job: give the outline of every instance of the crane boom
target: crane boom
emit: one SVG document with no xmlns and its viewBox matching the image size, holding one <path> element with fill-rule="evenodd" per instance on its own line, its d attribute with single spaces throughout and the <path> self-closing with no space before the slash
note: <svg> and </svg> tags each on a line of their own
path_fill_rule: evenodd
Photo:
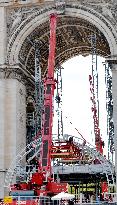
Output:
<svg viewBox="0 0 117 205">
<path fill-rule="evenodd" d="M 53 115 L 53 100 L 55 85 L 54 75 L 55 57 L 56 39 L 56 26 L 57 18 L 56 14 L 52 14 L 50 17 L 50 35 L 49 50 L 48 65 L 47 78 L 45 79 L 44 86 L 44 109 L 43 120 L 42 139 L 42 159 L 41 166 L 43 171 L 47 171 L 46 172 L 47 175 L 51 175 L 51 161 L 50 150 L 52 143 L 52 133 Z"/>
<path fill-rule="evenodd" d="M 54 79 L 54 71 L 55 61 L 55 57 L 56 41 L 56 31 L 57 19 L 57 15 L 55 14 L 51 14 L 50 19 L 50 35 L 49 46 L 49 50 L 48 65 L 48 73 L 47 75 L 48 79 Z"/>
</svg>

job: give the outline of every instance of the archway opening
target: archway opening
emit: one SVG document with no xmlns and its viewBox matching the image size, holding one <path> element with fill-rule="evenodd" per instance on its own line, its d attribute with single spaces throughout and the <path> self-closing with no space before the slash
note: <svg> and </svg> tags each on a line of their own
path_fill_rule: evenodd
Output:
<svg viewBox="0 0 117 205">
<path fill-rule="evenodd" d="M 62 75 L 62 106 L 63 114 L 62 112 L 63 118 L 63 133 L 76 136 L 74 135 L 79 135 L 77 131 L 78 128 L 78 130 L 84 137 L 87 141 L 93 145 L 95 145 L 94 123 L 93 114 L 91 109 L 93 105 L 91 99 L 91 95 L 89 77 L 92 73 L 92 57 L 91 55 L 84 57 L 80 55 L 70 59 L 64 63 L 62 65 L 62 71 L 61 69 Z M 101 131 L 101 134 L 102 138 L 105 142 L 104 154 L 108 157 L 108 146 L 107 123 L 107 102 L 106 95 L 107 95 L 106 91 L 107 91 L 105 79 L 106 78 L 105 67 L 105 63 L 104 65 L 105 59 L 102 57 L 98 56 L 97 58 L 98 80 L 98 93 L 99 107 L 97 108 L 99 111 L 98 118 L 99 116 L 99 127 Z M 58 130 L 57 120 L 58 116 L 56 111 L 57 109 L 56 100 L 55 102 L 55 106 L 54 125 L 53 134 L 57 133 L 57 128 Z"/>
<path fill-rule="evenodd" d="M 67 16 L 63 16 L 63 18 L 58 18 L 57 26 L 56 39 L 56 61 L 55 70 L 60 65 L 61 65 L 69 59 L 73 58 L 72 57 L 81 55 L 86 56 L 90 55 L 92 52 L 92 36 L 95 35 L 96 37 L 96 53 L 102 58 L 106 57 L 110 55 L 110 48 L 106 38 L 102 32 L 94 25 L 90 22 L 85 19 L 80 18 L 76 17 Z M 42 76 L 45 76 L 47 71 L 47 64 L 49 48 L 49 21 L 43 23 L 37 27 L 26 37 L 19 53 L 19 59 L 21 67 L 23 67 L 34 80 L 35 70 L 35 41 L 39 43 L 40 61 L 40 65 L 42 73 Z M 74 107 L 79 108 L 83 105 L 80 111 L 78 111 L 77 116 L 81 116 L 80 120 L 77 123 L 78 117 L 73 123 L 75 127 L 82 122 L 82 127 L 81 131 L 84 136 L 86 135 L 86 138 L 91 138 L 90 142 L 94 143 L 93 123 L 91 121 L 93 117 L 91 114 L 91 105 L 88 105 L 89 110 L 84 111 L 84 108 L 86 108 L 86 103 L 88 104 L 90 102 L 90 98 L 88 95 L 89 99 L 88 103 L 84 97 L 83 101 L 79 100 L 84 96 L 83 92 L 84 84 L 80 90 L 79 89 L 78 94 L 77 100 L 75 100 L 73 106 L 71 102 L 70 109 L 68 106 L 68 110 L 73 109 L 75 114 Z M 77 97 L 77 86 L 80 87 L 75 83 L 72 89 L 72 84 L 78 81 L 73 76 L 74 82 L 69 82 L 70 87 L 69 88 L 69 95 L 75 94 Z M 90 57 L 82 57 L 82 62 L 86 64 L 82 65 L 78 65 L 78 67 L 87 67 L 87 62 L 83 59 L 90 58 Z M 33 97 L 34 95 L 34 84 L 32 90 L 28 89 L 28 92 L 30 95 L 33 89 Z M 87 114 L 87 122 L 83 117 L 83 113 Z M 87 94 L 90 92 L 90 88 L 87 89 Z M 69 103 L 71 96 L 68 100 L 65 104 Z M 72 67 L 71 71 L 76 72 Z M 102 125 L 103 129 L 105 128 L 106 132 L 106 127 Z M 83 68 L 81 69 L 75 69 L 78 70 L 84 70 Z M 106 118 L 101 116 L 100 119 Z M 64 69 L 68 72 L 69 69 Z M 70 116 L 67 110 L 66 113 Z M 79 101 L 82 104 L 78 104 Z M 82 102 L 85 102 L 84 106 Z M 44 36 L 43 34 L 42 30 L 44 32 Z M 73 74 L 68 74 L 71 76 Z M 84 126 L 85 134 L 83 128 Z M 90 135 L 92 137 L 87 137 Z M 65 93 L 68 93 L 66 90 Z M 100 121 L 100 125 L 102 124 Z M 85 70 L 88 71 L 88 69 Z M 87 78 L 88 81 L 88 75 Z M 80 113 L 81 111 L 82 115 Z M 67 72 L 66 75 L 67 77 Z M 86 72 L 84 75 L 85 76 Z M 88 83 L 87 86 L 88 88 Z M 64 104 L 64 99 L 63 102 Z"/>
</svg>

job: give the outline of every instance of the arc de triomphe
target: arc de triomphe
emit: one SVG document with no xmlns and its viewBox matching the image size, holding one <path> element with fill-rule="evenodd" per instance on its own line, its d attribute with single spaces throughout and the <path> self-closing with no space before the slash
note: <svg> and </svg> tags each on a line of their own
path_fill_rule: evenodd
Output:
<svg viewBox="0 0 117 205">
<path fill-rule="evenodd" d="M 26 143 L 26 98 L 33 92 L 34 82 L 34 42 L 37 38 L 40 42 L 41 66 L 43 75 L 47 67 L 49 43 L 48 44 L 49 36 L 49 15 L 55 12 L 59 12 L 58 18 L 57 31 L 56 65 L 64 62 L 68 59 L 78 54 L 86 55 L 91 53 L 91 46 L 89 37 L 92 33 L 96 33 L 97 39 L 97 50 L 98 54 L 106 58 L 112 66 L 113 90 L 114 112 L 113 111 L 115 134 L 115 153 L 116 174 L 117 172 L 117 97 L 117 4 L 116 0 L 66 0 L 61 8 L 58 3 L 60 1 L 48 0 L 0 0 L 0 197 L 1 199 L 4 194 L 4 189 L 1 185 L 4 185 L 5 174 L 11 163 L 20 149 L 24 147 Z"/>
</svg>

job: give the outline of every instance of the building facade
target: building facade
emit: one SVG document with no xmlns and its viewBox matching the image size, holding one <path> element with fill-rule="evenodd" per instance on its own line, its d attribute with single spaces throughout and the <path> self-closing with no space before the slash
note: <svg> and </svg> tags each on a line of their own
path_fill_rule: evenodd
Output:
<svg viewBox="0 0 117 205">
<path fill-rule="evenodd" d="M 41 58 L 40 63 L 43 77 L 46 74 L 49 46 L 49 15 L 53 13 L 58 13 L 57 24 L 57 34 L 56 57 L 56 66 L 64 62 L 73 56 L 81 54 L 85 56 L 91 53 L 91 46 L 90 37 L 92 33 L 96 33 L 97 43 L 97 51 L 98 55 L 103 56 L 111 65 L 112 70 L 113 94 L 113 99 L 114 105 L 113 112 L 115 136 L 114 140 L 115 144 L 115 162 L 116 174 L 117 172 L 117 4 L 116 0 L 74 0 L 68 1 L 50 0 L 5 0 L 7 1 L 0 0 L 0 77 L 0 199 L 4 196 L 4 185 L 5 175 L 12 161 L 22 148 L 26 146 L 26 112 L 27 99 L 34 91 L 35 46 L 35 40 L 40 41 L 40 54 Z"/>
</svg>

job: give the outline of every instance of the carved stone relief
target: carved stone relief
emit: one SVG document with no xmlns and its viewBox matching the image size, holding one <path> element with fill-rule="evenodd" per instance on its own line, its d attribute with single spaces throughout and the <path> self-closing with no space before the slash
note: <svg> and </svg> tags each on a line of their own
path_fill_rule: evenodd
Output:
<svg viewBox="0 0 117 205">
<path fill-rule="evenodd" d="M 52 7 L 50 3 L 50 6 L 44 6 L 45 7 L 39 6 L 34 6 L 32 7 L 34 8 L 30 7 L 14 8 L 10 9 L 7 10 L 7 23 L 8 33 L 8 37 L 12 36 L 12 34 L 13 34 L 16 29 L 17 31 L 18 25 L 20 28 L 17 32 L 20 32 L 20 29 L 21 29 L 30 21 L 35 17 L 44 13 L 50 10 L 55 7 Z"/>
<path fill-rule="evenodd" d="M 44 13 L 53 9 L 56 9 L 56 7 L 53 3 L 53 5 L 48 6 L 38 6 L 28 7 L 16 8 L 8 9 L 7 12 L 7 34 L 9 39 L 12 35 L 13 35 L 16 30 L 16 36 L 26 24 L 34 18 L 39 15 L 44 14 Z M 113 4 L 113 0 L 109 1 L 110 0 L 101 0 L 95 1 L 87 0 L 78 0 L 74 2 L 69 2 L 66 4 L 66 8 L 70 7 L 73 8 L 77 8 L 85 10 L 85 8 L 88 12 L 92 12 L 95 13 L 95 11 L 100 13 L 104 16 L 115 26 L 117 17 L 117 4 L 115 1 Z M 91 10 L 92 9 L 94 10 Z"/>
<path fill-rule="evenodd" d="M 22 70 L 21 70 L 19 66 L 15 67 L 4 66 L 6 67 L 2 68 L 4 67 L 0 67 L 0 79 L 16 79 L 23 84 L 27 86 L 31 85 L 29 86 L 33 87 L 34 83 L 33 80 L 30 80 L 32 79 L 27 77 L 29 76 L 26 76 Z M 22 94 L 20 93 L 20 95 L 24 95 Z M 20 90 L 19 92 L 21 92 Z"/>
<path fill-rule="evenodd" d="M 46 15 L 46 12 L 53 10 L 53 9 L 56 10 L 56 8 L 58 0 L 55 0 L 55 3 L 47 5 L 48 4 L 42 5 L 37 5 L 32 7 L 25 6 L 18 8 L 8 8 L 7 11 L 7 25 L 8 49 L 8 53 L 6 61 L 8 64 L 9 57 L 11 50 L 13 44 L 20 31 L 33 19 L 41 14 Z M 116 1 L 112 0 L 78 0 L 74 1 L 67 1 L 67 2 L 64 8 L 67 12 L 67 9 L 80 9 L 84 11 L 88 12 L 99 18 L 100 20 L 106 24 L 112 33 L 113 33 L 111 26 L 112 24 L 117 30 L 117 5 Z M 47 68 L 48 48 L 49 28 L 49 24 L 47 21 L 44 26 L 44 24 L 43 24 L 39 26 L 40 30 L 37 28 L 30 34 L 23 44 L 19 56 L 20 63 L 25 66 L 25 68 L 29 71 L 31 71 L 31 75 L 33 75 L 33 71 L 30 70 L 33 69 L 34 71 L 34 50 L 28 39 L 30 39 L 34 42 L 34 38 L 40 38 L 41 36 L 41 48 L 39 48 L 43 50 L 43 56 L 44 56 L 42 65 L 43 63 Z M 72 29 L 68 27 L 66 30 L 62 29 L 63 32 L 65 30 L 64 34 L 62 36 L 61 30 L 57 30 L 58 34 L 60 31 L 60 35 L 58 35 L 57 42 L 58 48 L 60 48 L 59 42 L 60 43 L 61 43 L 62 50 L 58 49 L 57 50 L 57 54 L 59 57 L 59 51 L 62 53 L 66 49 L 71 49 L 71 54 L 66 51 L 66 56 L 64 56 L 63 61 L 65 60 L 74 53 L 83 53 L 82 48 L 80 51 L 79 48 L 72 49 L 69 47 L 70 43 L 76 47 L 75 41 L 76 41 L 78 46 L 78 43 L 79 39 L 83 46 L 86 42 L 86 38 L 85 36 L 90 34 L 90 31 L 89 34 L 87 29 L 87 31 L 82 29 L 82 32 L 80 31 L 78 26 L 77 26 Z M 99 40 L 103 45 L 104 47 L 106 44 L 105 50 L 109 55 L 109 49 L 107 43 L 103 34 L 99 35 Z M 61 19 L 61 23 L 60 27 L 64 25 L 64 23 L 72 25 L 75 23 L 74 19 L 70 18 L 66 18 L 66 22 L 62 21 L 62 18 L 64 21 L 64 15 Z M 98 33 L 99 33 L 89 22 L 89 31 L 94 30 Z M 70 39 L 65 37 L 68 33 L 72 36 L 71 37 Z M 57 57 L 56 61 L 61 61 L 60 58 L 62 59 L 62 55 L 61 58 Z M 61 0 L 63 7 L 64 0 Z M 86 46 L 89 46 L 88 40 L 87 42 Z M 11 76 L 15 75 L 13 73 L 11 74 L 10 72 L 10 76 Z M 114 36 L 116 40 L 117 42 L 117 36 Z M 38 33 L 38 37 L 36 33 L 36 31 Z M 86 26 L 88 29 L 88 24 Z M 48 35 L 45 34 L 48 33 Z M 12 37 L 12 42 L 11 40 Z"/>
</svg>

